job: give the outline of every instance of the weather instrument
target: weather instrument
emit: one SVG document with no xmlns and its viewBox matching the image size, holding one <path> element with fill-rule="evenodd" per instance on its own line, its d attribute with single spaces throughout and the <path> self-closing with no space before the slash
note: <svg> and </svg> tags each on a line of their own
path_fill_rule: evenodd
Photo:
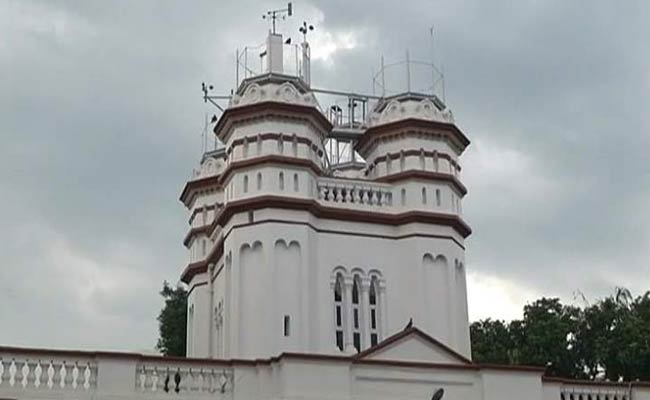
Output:
<svg viewBox="0 0 650 400">
<path fill-rule="evenodd" d="M 303 25 L 299 28 L 299 32 L 303 34 L 303 42 L 306 42 L 306 36 L 308 32 L 309 31 L 313 31 L 314 29 L 313 25 L 309 25 L 305 22 L 307 21 L 303 21 Z"/>
<path fill-rule="evenodd" d="M 285 20 L 287 16 L 292 16 L 292 2 L 288 2 L 287 8 L 272 10 L 267 11 L 262 17 L 264 19 L 270 19 L 272 23 L 272 33 L 275 34 L 276 32 L 276 20 L 280 19 Z"/>
</svg>

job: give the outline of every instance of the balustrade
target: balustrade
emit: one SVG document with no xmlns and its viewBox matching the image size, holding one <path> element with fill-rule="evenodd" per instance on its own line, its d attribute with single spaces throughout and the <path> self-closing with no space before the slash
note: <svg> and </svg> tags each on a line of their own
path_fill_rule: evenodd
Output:
<svg viewBox="0 0 650 400">
<path fill-rule="evenodd" d="M 162 363 L 157 363 L 153 365 L 149 364 L 142 364 L 137 367 L 136 390 L 140 392 L 151 392 L 175 394 L 187 392 L 195 393 L 214 394 L 223 394 L 232 390 L 233 384 L 233 374 L 232 369 L 228 368 L 208 367 L 192 367 Z"/>
<path fill-rule="evenodd" d="M 348 181 L 332 179 L 322 179 L 317 182 L 318 196 L 319 200 L 327 202 L 364 206 L 388 207 L 393 205 L 391 186 L 387 185 L 382 185 L 374 183 L 369 183 L 357 181 Z"/>
<path fill-rule="evenodd" d="M 630 389 L 625 387 L 620 387 L 616 388 L 612 387 L 594 387 L 583 386 L 575 388 L 566 388 L 562 389 L 559 400 L 630 400 Z"/>
<path fill-rule="evenodd" d="M 87 391 L 96 387 L 97 367 L 94 362 L 78 360 L 49 360 L 22 358 L 15 358 L 7 359 L 0 356 L 0 387 L 48 390 L 74 390 Z"/>
</svg>

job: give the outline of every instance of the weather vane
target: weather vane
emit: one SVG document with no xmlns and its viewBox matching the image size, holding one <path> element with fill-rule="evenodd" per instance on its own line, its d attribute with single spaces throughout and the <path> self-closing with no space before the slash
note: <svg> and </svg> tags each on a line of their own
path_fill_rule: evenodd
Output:
<svg viewBox="0 0 650 400">
<path fill-rule="evenodd" d="M 314 29 L 313 25 L 309 25 L 305 22 L 307 21 L 303 21 L 303 25 L 299 28 L 299 32 L 303 34 L 303 42 L 306 42 L 306 36 L 308 32 L 314 30 Z"/>
<path fill-rule="evenodd" d="M 264 19 L 270 19 L 272 22 L 272 33 L 275 34 L 276 32 L 276 20 L 279 19 L 285 20 L 287 16 L 292 16 L 292 2 L 288 2 L 287 8 L 267 11 L 268 12 L 261 17 Z"/>
</svg>

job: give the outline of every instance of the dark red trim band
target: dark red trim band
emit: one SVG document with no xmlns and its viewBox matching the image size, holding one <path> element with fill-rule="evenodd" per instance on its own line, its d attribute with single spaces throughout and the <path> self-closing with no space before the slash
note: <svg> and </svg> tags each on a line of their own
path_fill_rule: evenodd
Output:
<svg viewBox="0 0 650 400">
<path fill-rule="evenodd" d="M 374 180 L 378 182 L 392 183 L 404 180 L 411 179 L 432 180 L 436 180 L 448 182 L 463 196 L 467 194 L 467 189 L 456 176 L 438 172 L 419 170 L 408 170 L 406 171 L 397 173 L 377 178 Z"/>
<path fill-rule="evenodd" d="M 228 126 L 229 120 L 239 118 L 251 119 L 264 115 L 280 113 L 293 117 L 310 117 L 314 119 L 316 123 L 320 124 L 324 132 L 328 132 L 332 129 L 332 125 L 328 119 L 316 108 L 312 106 L 293 104 L 271 101 L 265 101 L 246 105 L 227 108 L 219 119 L 213 130 L 216 135 L 223 139 L 223 130 Z"/>
<path fill-rule="evenodd" d="M 296 210 L 304 210 L 319 218 L 380 224 L 395 226 L 418 222 L 436 224 L 448 226 L 454 229 L 465 238 L 471 234 L 471 229 L 460 217 L 456 215 L 419 211 L 411 211 L 398 214 L 388 214 L 376 212 L 351 210 L 342 209 L 324 206 L 312 199 L 302 199 L 269 195 L 235 201 L 228 203 L 220 210 L 212 224 L 206 227 L 200 227 L 201 231 L 209 235 L 219 226 L 225 227 L 234 214 L 268 208 L 272 208 Z M 208 260 L 218 261 L 223 253 L 223 239 L 218 244 L 204 260 L 188 264 L 181 275 L 181 280 L 186 283 L 190 282 L 194 275 L 207 271 Z"/>
<path fill-rule="evenodd" d="M 469 140 L 465 135 L 455 124 L 414 118 L 408 118 L 389 123 L 368 128 L 356 144 L 355 149 L 362 155 L 370 144 L 379 137 L 388 134 L 394 134 L 396 131 L 417 129 L 422 130 L 430 130 L 438 134 L 443 134 L 456 141 L 462 150 L 470 144 Z"/>
</svg>

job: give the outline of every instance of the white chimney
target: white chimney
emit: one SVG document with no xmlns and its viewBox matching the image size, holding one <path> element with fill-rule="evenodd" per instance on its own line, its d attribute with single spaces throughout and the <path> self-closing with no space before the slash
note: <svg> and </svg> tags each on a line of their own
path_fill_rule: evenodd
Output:
<svg viewBox="0 0 650 400">
<path fill-rule="evenodd" d="M 308 85 L 310 85 L 310 49 L 309 45 L 306 41 L 302 43 L 302 77 L 304 82 Z"/>
<path fill-rule="evenodd" d="M 266 51 L 267 63 L 267 72 L 274 73 L 283 74 L 283 44 L 282 35 L 276 34 L 270 32 L 267 41 Z"/>
</svg>

